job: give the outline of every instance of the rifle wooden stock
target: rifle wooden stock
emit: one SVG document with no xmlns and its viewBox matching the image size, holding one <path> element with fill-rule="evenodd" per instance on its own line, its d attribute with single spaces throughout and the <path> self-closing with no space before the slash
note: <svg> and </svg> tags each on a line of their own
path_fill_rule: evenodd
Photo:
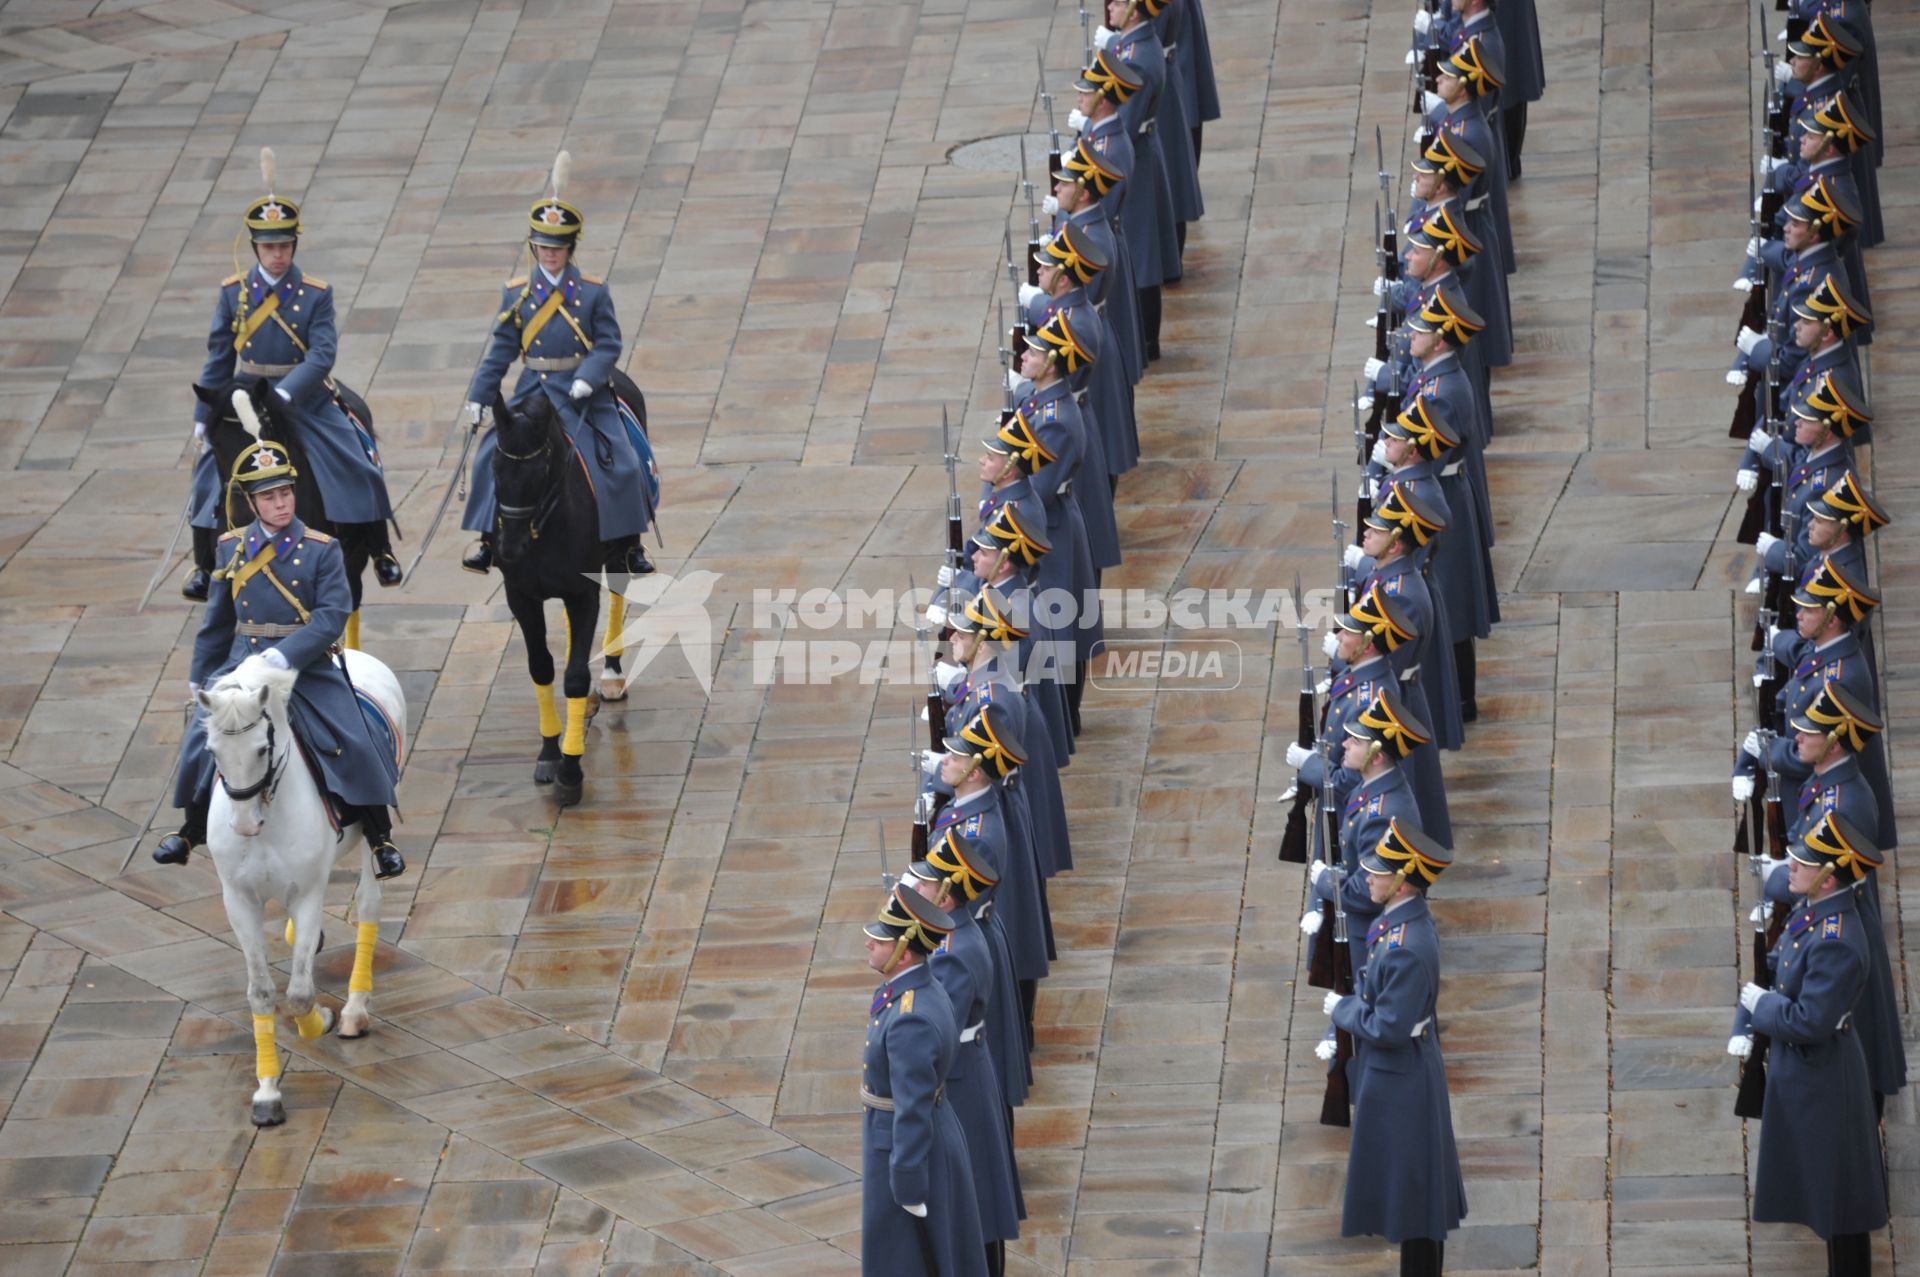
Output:
<svg viewBox="0 0 1920 1277">
<path fill-rule="evenodd" d="M 1736 543 L 1750 546 L 1755 545 L 1759 533 L 1764 530 L 1767 519 L 1767 500 L 1768 486 L 1763 483 L 1749 496 L 1746 509 L 1736 536 Z"/>
<path fill-rule="evenodd" d="M 1333 940 L 1335 910 L 1331 902 L 1321 901 L 1322 926 L 1313 938 L 1313 946 L 1308 969 L 1308 983 L 1311 987 L 1331 990 L 1337 987 L 1336 950 L 1341 958 L 1347 958 L 1346 946 Z M 1328 872 L 1338 872 L 1332 868 Z"/>
<path fill-rule="evenodd" d="M 1774 218 L 1784 204 L 1786 196 L 1785 191 L 1769 190 L 1762 193 L 1759 216 L 1763 230 L 1763 238 L 1776 238 L 1778 233 L 1774 226 Z"/>
<path fill-rule="evenodd" d="M 1737 861 L 1751 854 L 1750 847 L 1749 827 L 1750 821 L 1749 804 L 1742 804 L 1736 815 L 1736 828 L 1733 843 L 1733 853 Z"/>
<path fill-rule="evenodd" d="M 1389 314 L 1387 305 L 1384 298 L 1376 311 L 1376 319 L 1374 339 L 1374 358 L 1385 363 L 1388 357 Z"/>
<path fill-rule="evenodd" d="M 1763 1113 L 1766 1084 L 1766 1059 L 1770 1041 L 1766 1035 L 1755 1033 L 1752 1052 L 1741 1067 L 1734 1109 L 1736 1117 L 1758 1120 Z"/>
<path fill-rule="evenodd" d="M 1351 1126 L 1351 1101 L 1346 1069 L 1353 1055 L 1352 1036 L 1343 1030 L 1335 1029 L 1336 1053 L 1330 1064 L 1319 1124 L 1343 1128 Z"/>
<path fill-rule="evenodd" d="M 944 726 L 945 722 L 945 711 L 943 701 L 938 689 L 930 687 L 925 698 L 928 727 L 929 748 L 936 752 L 945 752 Z"/>
<path fill-rule="evenodd" d="M 1750 376 L 1748 381 L 1739 391 L 1735 412 L 1728 430 L 1728 438 L 1733 439 L 1744 439 L 1750 435 L 1754 427 L 1758 412 L 1758 379 Z"/>
<path fill-rule="evenodd" d="M 1765 297 L 1766 290 L 1762 281 L 1757 281 L 1749 291 L 1736 328 L 1736 337 L 1743 328 L 1765 333 L 1767 325 Z"/>
<path fill-rule="evenodd" d="M 927 854 L 929 842 L 929 831 L 926 823 L 917 821 L 913 824 L 910 840 L 912 855 L 912 862 L 916 863 L 925 860 Z"/>
<path fill-rule="evenodd" d="M 1277 858 L 1283 863 L 1302 864 L 1307 862 L 1307 818 L 1314 795 L 1309 787 L 1300 785 L 1290 807 Z"/>
</svg>

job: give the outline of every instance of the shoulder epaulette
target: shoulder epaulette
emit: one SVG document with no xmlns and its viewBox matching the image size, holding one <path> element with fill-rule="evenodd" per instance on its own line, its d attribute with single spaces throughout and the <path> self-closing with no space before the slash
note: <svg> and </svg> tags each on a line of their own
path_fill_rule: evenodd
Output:
<svg viewBox="0 0 1920 1277">
<path fill-rule="evenodd" d="M 913 1010 L 915 990 L 907 990 L 902 994 L 899 1004 L 901 1014 L 911 1014 Z"/>
<path fill-rule="evenodd" d="M 522 287 L 526 285 L 528 276 L 522 276 L 512 278 L 504 282 L 503 287 L 507 289 L 514 289 Z"/>
<path fill-rule="evenodd" d="M 1403 944 L 1406 930 L 1406 924 L 1402 923 L 1389 930 L 1383 938 L 1389 949 L 1399 947 Z"/>
<path fill-rule="evenodd" d="M 244 272 L 230 275 L 221 281 L 221 288 L 239 283 L 244 277 Z"/>
<path fill-rule="evenodd" d="M 318 290 L 325 290 L 330 287 L 326 280 L 308 275 L 303 275 L 302 280 L 303 283 Z"/>
<path fill-rule="evenodd" d="M 977 835 L 981 826 L 982 818 L 976 815 L 969 818 L 964 828 L 963 832 L 969 836 Z"/>
<path fill-rule="evenodd" d="M 305 539 L 323 544 L 330 543 L 334 540 L 330 535 L 311 529 L 306 529 L 304 533 Z"/>
<path fill-rule="evenodd" d="M 238 539 L 240 536 L 240 531 L 236 529 L 226 531 L 220 534 L 219 541 L 224 542 Z"/>
<path fill-rule="evenodd" d="M 601 278 L 588 275 L 583 272 L 580 277 L 584 282 L 598 286 L 602 286 L 605 281 Z"/>
<path fill-rule="evenodd" d="M 1823 919 L 1821 935 L 1822 938 L 1837 938 L 1843 936 L 1844 914 L 1835 913 Z"/>
</svg>

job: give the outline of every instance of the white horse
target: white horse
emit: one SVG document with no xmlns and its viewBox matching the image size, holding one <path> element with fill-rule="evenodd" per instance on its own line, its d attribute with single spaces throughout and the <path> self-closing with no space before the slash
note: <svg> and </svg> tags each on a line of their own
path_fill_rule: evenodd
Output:
<svg viewBox="0 0 1920 1277">
<path fill-rule="evenodd" d="M 356 951 L 346 1004 L 339 1017 L 338 1036 L 357 1039 L 367 1032 L 381 893 L 373 859 L 356 824 L 334 830 L 322 791 L 300 754 L 288 719 L 288 697 L 298 676 L 254 656 L 195 696 L 207 720 L 207 744 L 219 767 L 208 818 L 208 847 L 220 878 L 227 915 L 246 959 L 259 1085 L 252 1098 L 252 1123 L 261 1127 L 286 1121 L 278 1084 L 280 1070 L 275 1038 L 275 985 L 262 932 L 266 900 L 279 898 L 289 914 L 286 939 L 294 947 L 286 1002 L 302 1038 L 318 1038 L 332 1026 L 332 1013 L 315 1005 L 313 960 L 322 938 L 324 896 L 330 872 L 340 855 L 357 848 L 362 878 L 355 894 Z M 380 660 L 351 649 L 343 653 L 353 685 L 377 703 L 395 729 L 397 750 L 406 720 L 405 698 L 392 672 Z"/>
</svg>

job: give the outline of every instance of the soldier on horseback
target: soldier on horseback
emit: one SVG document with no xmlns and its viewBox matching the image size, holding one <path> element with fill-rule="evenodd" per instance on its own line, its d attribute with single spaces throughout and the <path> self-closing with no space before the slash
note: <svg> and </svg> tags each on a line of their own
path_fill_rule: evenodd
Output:
<svg viewBox="0 0 1920 1277">
<path fill-rule="evenodd" d="M 263 378 L 299 424 L 298 442 L 321 495 L 326 518 L 340 533 L 366 548 L 382 587 L 397 586 L 403 577 L 386 532 L 392 508 L 376 449 L 336 401 L 331 377 L 337 346 L 333 296 L 326 281 L 307 275 L 293 262 L 301 228 L 299 208 L 293 201 L 276 195 L 273 151 L 263 147 L 260 166 L 269 193 L 249 204 L 244 218 L 257 264 L 223 280 L 208 340 L 208 354 L 199 384 L 223 389 L 233 383 Z M 184 597 L 206 601 L 215 564 L 214 540 L 224 528 L 223 484 L 211 446 L 196 460 L 189 521 L 193 529 L 195 567 L 183 586 Z M 194 434 L 204 442 L 215 408 L 203 400 L 195 406 Z"/>
<path fill-rule="evenodd" d="M 212 575 L 214 584 L 194 649 L 189 686 L 197 692 L 257 654 L 279 668 L 300 670 L 288 707 L 300 748 L 289 753 L 289 766 L 313 766 L 341 827 L 358 821 L 375 860 L 378 878 L 402 874 L 406 865 L 391 836 L 400 725 L 369 718 L 345 671 L 328 656 L 341 637 L 352 605 L 342 551 L 334 538 L 306 528 L 294 514 L 294 468 L 280 444 L 268 441 L 252 445 L 239 456 L 230 482 L 241 487 L 257 517 L 252 524 L 221 536 L 218 547 L 226 562 Z M 206 719 L 196 716 L 183 741 L 173 803 L 185 813 L 179 830 L 161 841 L 152 854 L 162 864 L 185 864 L 192 847 L 205 844 L 213 783 L 221 779 L 206 744 Z M 270 801 L 275 784 L 272 766 L 262 781 Z"/>
<path fill-rule="evenodd" d="M 509 404 L 517 410 L 542 395 L 561 419 L 596 493 L 600 534 L 609 568 L 637 575 L 654 571 L 639 540 L 648 525 L 649 502 L 640 456 L 619 414 L 610 380 L 619 363 L 623 347 L 610 290 L 602 280 L 583 274 L 572 259 L 585 222 L 579 210 L 559 197 L 571 162 L 564 150 L 555 161 L 551 194 L 533 203 L 529 216 L 529 246 L 536 263 L 527 275 L 506 282 L 491 342 L 472 379 L 465 409 L 469 423 L 477 428 L 484 405 L 493 404 L 507 370 L 517 358 L 523 367 Z M 487 433 L 477 447 L 472 472 L 472 493 L 462 526 L 482 535 L 461 563 L 468 570 L 484 574 L 492 565 L 498 508 L 492 464 L 499 447 L 496 431 Z"/>
</svg>

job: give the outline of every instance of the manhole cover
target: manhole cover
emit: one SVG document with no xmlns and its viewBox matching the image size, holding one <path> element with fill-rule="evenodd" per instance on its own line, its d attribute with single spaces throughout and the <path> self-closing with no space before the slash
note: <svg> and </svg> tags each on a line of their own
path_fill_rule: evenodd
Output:
<svg viewBox="0 0 1920 1277">
<path fill-rule="evenodd" d="M 1021 168 L 1021 143 L 1025 141 L 1028 172 L 1031 179 L 1044 184 L 1041 176 L 1051 144 L 1048 133 L 998 135 L 966 143 L 953 149 L 947 156 L 953 165 L 967 170 L 1019 172 Z"/>
</svg>

